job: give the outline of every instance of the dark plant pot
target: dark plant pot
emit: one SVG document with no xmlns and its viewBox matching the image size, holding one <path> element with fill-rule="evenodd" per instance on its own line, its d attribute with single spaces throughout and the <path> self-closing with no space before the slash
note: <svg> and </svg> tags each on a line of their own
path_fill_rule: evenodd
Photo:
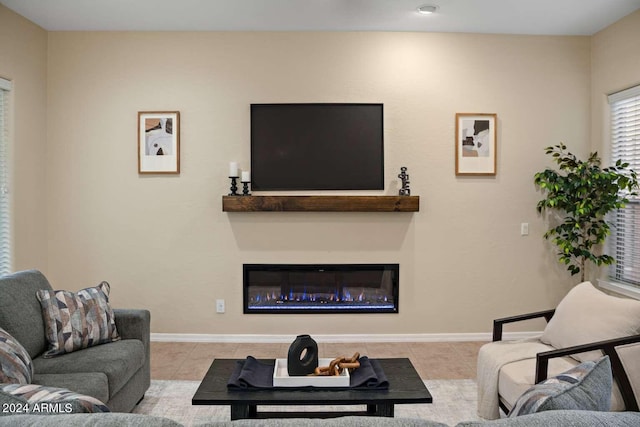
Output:
<svg viewBox="0 0 640 427">
<path fill-rule="evenodd" d="M 289 348 L 287 360 L 287 368 L 289 376 L 303 376 L 313 373 L 318 365 L 318 349 L 316 341 L 312 339 L 309 335 L 298 335 Z"/>
</svg>

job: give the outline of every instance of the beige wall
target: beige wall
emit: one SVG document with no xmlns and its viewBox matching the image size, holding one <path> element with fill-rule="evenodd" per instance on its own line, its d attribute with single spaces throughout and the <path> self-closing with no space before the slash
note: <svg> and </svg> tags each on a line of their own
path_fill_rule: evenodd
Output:
<svg viewBox="0 0 640 427">
<path fill-rule="evenodd" d="M 543 37 L 417 33 L 112 33 L 54 32 L 49 34 L 48 97 L 47 215 L 48 274 L 55 287 L 75 289 L 107 279 L 112 285 L 112 302 L 119 307 L 145 307 L 151 310 L 154 333 L 283 334 L 461 333 L 489 331 L 493 317 L 553 307 L 575 281 L 557 266 L 553 252 L 541 237 L 545 227 L 534 208 L 538 198 L 531 176 L 548 164 L 542 148 L 563 140 L 576 152 L 588 151 L 590 106 L 590 39 L 586 37 Z M 386 194 L 397 193 L 399 168 L 407 165 L 413 194 L 421 196 L 421 212 L 413 214 L 355 213 L 260 213 L 230 214 L 221 212 L 221 196 L 228 191 L 228 161 L 249 165 L 249 104 L 261 102 L 384 102 L 385 109 Z M 241 263 L 287 263 L 398 262 L 401 266 L 400 313 L 396 315 L 275 316 L 241 314 Z M 181 176 L 142 176 L 137 173 L 136 140 L 137 111 L 178 109 L 181 114 Z M 498 173 L 496 177 L 456 178 L 454 174 L 454 116 L 456 112 L 485 112 L 498 114 Z M 217 298 L 226 299 L 227 314 L 214 313 Z M 520 222 L 530 222 L 530 237 L 520 237 Z"/>
<path fill-rule="evenodd" d="M 153 332 L 198 333 L 447 333 L 488 331 L 493 317 L 553 306 L 574 281 L 556 264 L 552 251 L 540 237 L 545 227 L 533 208 L 538 198 L 530 176 L 548 164 L 541 149 L 562 140 L 578 153 L 592 148 L 607 152 L 606 94 L 640 83 L 640 12 L 634 13 L 592 37 L 536 37 L 415 33 L 48 33 L 0 5 L 0 76 L 14 81 L 12 135 L 15 269 L 41 268 L 57 288 L 76 289 L 105 279 L 113 283 L 112 300 L 119 307 L 148 307 L 153 313 Z M 419 214 L 222 213 L 219 197 L 227 191 L 227 161 L 249 162 L 248 105 L 253 102 L 381 102 L 385 103 L 386 193 L 395 194 L 399 166 L 409 166 L 413 192 L 423 198 Z M 379 262 L 401 263 L 401 314 L 369 316 L 245 316 L 241 314 L 241 263 L 246 262 Z M 178 109 L 182 116 L 182 174 L 178 177 L 139 177 L 136 168 L 136 111 Z M 454 112 L 493 112 L 498 114 L 498 175 L 494 178 L 456 178 L 453 173 Z M 215 315 L 214 300 L 225 298 L 228 313 Z M 519 237 L 519 222 L 530 222 L 530 237 Z"/>
<path fill-rule="evenodd" d="M 592 144 L 593 148 L 607 157 L 610 144 L 607 95 L 640 84 L 640 21 L 640 11 L 637 11 L 596 34 L 592 38 L 592 58 L 591 62 L 592 76 L 591 94 L 593 106 L 591 118 Z"/>
<path fill-rule="evenodd" d="M 16 270 L 36 268 L 46 271 L 47 265 L 46 226 L 46 169 L 47 165 L 46 110 L 47 34 L 44 30 L 0 4 L 0 76 L 14 82 L 10 101 L 14 107 L 10 125 L 10 154 L 13 166 L 11 176 L 12 220 L 12 237 L 14 245 L 14 256 L 13 265 Z"/>
</svg>

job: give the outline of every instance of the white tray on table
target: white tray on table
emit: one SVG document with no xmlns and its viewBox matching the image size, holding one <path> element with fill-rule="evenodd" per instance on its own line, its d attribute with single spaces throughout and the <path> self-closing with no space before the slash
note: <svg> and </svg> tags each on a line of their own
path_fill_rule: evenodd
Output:
<svg viewBox="0 0 640 427">
<path fill-rule="evenodd" d="M 336 376 L 289 376 L 287 368 L 287 359 L 276 359 L 274 368 L 273 383 L 273 387 L 305 387 L 309 386 L 318 387 L 350 387 L 350 378 L 348 369 L 344 369 L 340 375 Z M 328 366 L 333 359 L 319 358 L 319 367 Z"/>
</svg>

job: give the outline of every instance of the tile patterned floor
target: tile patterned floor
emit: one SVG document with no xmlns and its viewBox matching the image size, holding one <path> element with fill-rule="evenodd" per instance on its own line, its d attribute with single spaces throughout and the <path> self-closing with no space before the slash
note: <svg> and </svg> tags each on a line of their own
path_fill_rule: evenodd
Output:
<svg viewBox="0 0 640 427">
<path fill-rule="evenodd" d="M 423 380 L 456 379 L 476 379 L 476 361 L 478 350 L 485 342 L 401 342 L 399 343 L 318 343 L 320 357 L 352 356 L 355 352 L 372 357 L 406 357 L 410 359 Z M 205 343 L 151 342 L 151 378 L 157 380 L 201 380 L 205 374 L 214 358 L 243 358 L 249 355 L 259 358 L 281 358 L 286 356 L 290 343 L 268 343 L 264 344 L 232 343 Z"/>
</svg>

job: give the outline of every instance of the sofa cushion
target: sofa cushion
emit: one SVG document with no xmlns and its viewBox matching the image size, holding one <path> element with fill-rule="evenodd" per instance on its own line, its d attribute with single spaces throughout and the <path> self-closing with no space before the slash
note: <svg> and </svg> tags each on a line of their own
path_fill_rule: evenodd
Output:
<svg viewBox="0 0 640 427">
<path fill-rule="evenodd" d="M 612 296 L 598 290 L 589 282 L 583 282 L 573 288 L 557 306 L 555 313 L 544 330 L 541 341 L 556 348 L 561 348 L 638 334 L 640 330 L 640 301 L 631 299 Z M 601 350 L 572 355 L 579 361 L 596 360 L 602 356 Z M 593 313 L 599 313 L 595 317 Z"/>
<path fill-rule="evenodd" d="M 109 393 L 109 386 L 108 379 L 105 373 L 99 372 L 84 372 L 80 373 L 46 374 L 35 374 L 31 383 L 40 385 L 67 389 L 78 393 L 96 398 L 102 402 L 109 403 L 110 398 Z"/>
<path fill-rule="evenodd" d="M 546 411 L 514 418 L 506 418 L 490 421 L 464 421 L 457 424 L 456 427 L 482 427 L 486 426 L 501 427 L 554 427 L 558 426 L 575 427 L 637 427 L 640 423 L 640 413 L 636 412 L 607 412 L 572 410 L 555 410 L 551 411 Z"/>
<path fill-rule="evenodd" d="M 46 336 L 50 348 L 44 353 L 44 357 L 51 357 L 89 347 L 120 339 L 115 323 L 113 311 L 109 304 L 108 298 L 110 287 L 107 282 L 102 282 L 99 286 L 83 289 L 75 293 L 63 290 L 39 290 L 36 294 L 42 308 L 42 315 L 46 328 Z"/>
<path fill-rule="evenodd" d="M 43 374 L 58 374 L 73 373 L 102 372 L 107 376 L 109 387 L 109 398 L 113 397 L 145 363 L 145 355 L 144 346 L 140 340 L 122 340 L 88 348 L 53 358 L 40 357 L 33 359 L 36 375 Z"/>
<path fill-rule="evenodd" d="M 183 425 L 171 419 L 141 414 L 137 414 L 110 412 L 111 413 L 87 414 L 42 415 L 31 415 L 27 417 L 15 415 L 0 417 L 0 426 L 15 427 L 58 427 L 62 426 L 67 427 L 184 427 Z M 209 422 L 201 426 L 213 426 L 215 422 Z"/>
<path fill-rule="evenodd" d="M 557 376 L 550 378 L 535 385 L 528 390 L 519 398 L 508 417 L 514 417 L 549 410 L 571 409 L 576 410 L 608 411 L 611 404 L 612 378 L 611 367 L 609 356 L 604 356 L 596 362 L 590 361 L 585 362 Z"/>
<path fill-rule="evenodd" d="M 325 419 L 311 418 L 282 418 L 262 419 L 258 420 L 254 419 L 241 419 L 230 421 L 213 421 L 205 423 L 202 427 L 300 427 L 407 427 L 447 427 L 447 425 L 437 421 L 415 418 L 355 416 L 351 415 Z"/>
<path fill-rule="evenodd" d="M 520 396 L 533 386 L 536 366 L 536 358 L 519 361 L 504 365 L 499 374 L 499 380 L 498 388 L 501 400 L 507 408 L 511 410 Z M 578 365 L 580 363 L 568 356 L 560 358 L 553 358 L 549 360 L 548 373 L 548 377 L 556 376 Z M 611 411 L 623 411 L 625 408 L 624 402 L 618 384 L 614 381 L 611 399 Z"/>
<path fill-rule="evenodd" d="M 0 386 L 0 392 L 5 399 L 13 399 L 13 405 L 2 405 L 12 409 L 17 409 L 16 413 L 37 414 L 85 413 L 93 413 L 110 412 L 108 407 L 103 403 L 95 398 L 77 393 L 69 390 L 32 384 L 5 384 Z"/>
<path fill-rule="evenodd" d="M 43 289 L 51 289 L 49 283 L 41 272 L 34 270 L 28 270 L 0 277 L 0 326 L 15 338 L 27 351 L 32 359 L 41 354 L 46 350 L 45 330 L 40 305 L 36 297 L 36 291 Z"/>
<path fill-rule="evenodd" d="M 510 363 L 503 366 L 500 371 L 498 377 L 498 392 L 503 403 L 511 410 L 520 396 L 535 384 L 536 357 Z M 580 364 L 574 359 L 570 357 L 563 357 L 550 359 L 548 369 L 548 377 L 554 376 L 564 372 Z"/>
<path fill-rule="evenodd" d="M 10 383 L 27 384 L 31 382 L 33 375 L 33 364 L 31 358 L 22 345 L 18 342 L 7 332 L 0 327 L 0 383 Z"/>
<path fill-rule="evenodd" d="M 616 351 L 619 356 L 625 372 L 627 375 L 632 389 L 636 398 L 636 402 L 640 405 L 640 344 L 629 344 L 631 345 L 620 346 L 616 348 Z"/>
</svg>

